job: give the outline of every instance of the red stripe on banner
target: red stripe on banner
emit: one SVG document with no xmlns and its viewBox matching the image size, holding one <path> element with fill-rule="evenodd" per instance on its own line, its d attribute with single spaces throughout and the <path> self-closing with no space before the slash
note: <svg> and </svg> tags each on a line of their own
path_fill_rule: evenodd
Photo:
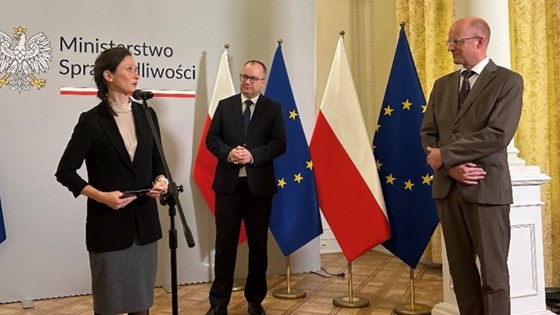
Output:
<svg viewBox="0 0 560 315">
<path fill-rule="evenodd" d="M 85 91 L 75 90 L 71 90 L 73 91 L 67 90 L 60 90 L 60 95 L 64 95 L 65 96 L 69 95 L 74 96 L 96 96 L 97 92 L 95 91 L 89 91 L 83 90 Z"/>
<path fill-rule="evenodd" d="M 181 98 L 192 99 L 196 98 L 196 93 L 193 91 L 183 91 L 170 92 L 164 91 L 152 91 L 155 98 Z M 97 96 L 97 90 L 89 88 L 79 89 L 81 88 L 74 88 L 70 89 L 66 88 L 60 88 L 59 94 L 65 96 Z"/>
<path fill-rule="evenodd" d="M 382 210 L 370 189 L 323 115 L 320 110 L 315 126 L 310 147 L 320 207 L 348 262 L 352 261 L 370 249 L 386 240 L 390 237 L 390 227 Z"/>
<path fill-rule="evenodd" d="M 184 92 L 172 93 L 162 93 L 154 92 L 154 97 L 159 98 L 185 98 L 194 99 L 196 96 L 195 92 L 188 92 L 182 93 Z"/>
</svg>

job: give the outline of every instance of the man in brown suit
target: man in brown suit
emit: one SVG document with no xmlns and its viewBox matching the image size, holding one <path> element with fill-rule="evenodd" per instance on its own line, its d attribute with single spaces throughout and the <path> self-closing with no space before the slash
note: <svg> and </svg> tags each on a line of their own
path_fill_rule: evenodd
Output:
<svg viewBox="0 0 560 315">
<path fill-rule="evenodd" d="M 434 169 L 434 179 L 432 195 L 435 199 L 446 245 L 448 261 L 460 312 L 467 315 L 489 314 L 493 315 L 510 314 L 509 276 L 507 262 L 510 240 L 510 223 L 509 219 L 510 205 L 513 201 L 510 175 L 507 158 L 507 147 L 515 132 L 521 115 L 523 80 L 519 74 L 498 66 L 486 56 L 490 35 L 489 25 L 483 20 L 475 17 L 468 17 L 456 21 L 449 30 L 447 48 L 452 54 L 454 63 L 462 66 L 460 70 L 449 74 L 437 80 L 433 87 L 421 129 L 422 141 L 427 153 L 427 163 Z M 477 255 L 480 262 L 480 273 L 476 264 Z"/>
</svg>

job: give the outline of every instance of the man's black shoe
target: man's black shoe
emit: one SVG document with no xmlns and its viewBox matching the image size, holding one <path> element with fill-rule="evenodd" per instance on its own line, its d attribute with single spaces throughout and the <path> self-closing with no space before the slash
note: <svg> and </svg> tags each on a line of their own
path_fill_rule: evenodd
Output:
<svg viewBox="0 0 560 315">
<path fill-rule="evenodd" d="M 227 308 L 225 307 L 220 306 L 216 305 L 212 305 L 205 315 L 227 315 Z"/>
<path fill-rule="evenodd" d="M 248 311 L 250 315 L 266 315 L 266 313 L 260 303 L 249 303 L 248 306 Z"/>
</svg>

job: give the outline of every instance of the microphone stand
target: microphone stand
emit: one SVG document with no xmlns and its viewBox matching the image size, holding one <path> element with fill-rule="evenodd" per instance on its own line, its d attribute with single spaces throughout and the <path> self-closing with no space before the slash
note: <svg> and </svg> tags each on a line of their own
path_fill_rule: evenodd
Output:
<svg viewBox="0 0 560 315">
<path fill-rule="evenodd" d="M 172 178 L 157 131 L 148 107 L 147 100 L 153 95 L 146 95 L 142 95 L 143 106 L 147 119 L 149 123 L 152 135 L 158 151 L 162 160 L 166 177 L 169 181 L 167 194 L 162 195 L 160 203 L 169 207 L 170 226 L 169 233 L 169 244 L 171 263 L 171 276 L 172 298 L 172 314 L 178 315 L 178 295 L 177 272 L 177 232 L 175 226 L 175 220 L 176 212 L 175 207 L 177 207 L 182 224 L 185 237 L 189 248 L 195 247 L 195 242 L 187 222 L 178 196 L 179 192 L 183 192 L 182 184 L 178 187 Z"/>
</svg>

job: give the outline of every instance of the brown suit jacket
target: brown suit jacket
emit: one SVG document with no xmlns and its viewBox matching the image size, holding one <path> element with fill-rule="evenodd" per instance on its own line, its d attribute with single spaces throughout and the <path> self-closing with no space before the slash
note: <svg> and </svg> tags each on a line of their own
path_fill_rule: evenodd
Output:
<svg viewBox="0 0 560 315">
<path fill-rule="evenodd" d="M 437 80 L 431 93 L 421 129 L 421 135 L 424 148 L 428 146 L 440 148 L 444 165 L 434 173 L 432 196 L 437 199 L 444 199 L 449 192 L 453 179 L 447 175 L 449 168 L 467 162 L 472 162 L 486 171 L 485 178 L 476 185 L 466 185 L 458 183 L 459 192 L 467 202 L 486 204 L 509 204 L 513 203 L 510 173 L 507 160 L 507 146 L 514 135 L 521 115 L 522 103 L 523 81 L 520 75 L 505 68 L 498 66 L 491 60 L 480 74 L 460 109 L 458 103 L 460 72 L 456 71 Z"/>
</svg>

